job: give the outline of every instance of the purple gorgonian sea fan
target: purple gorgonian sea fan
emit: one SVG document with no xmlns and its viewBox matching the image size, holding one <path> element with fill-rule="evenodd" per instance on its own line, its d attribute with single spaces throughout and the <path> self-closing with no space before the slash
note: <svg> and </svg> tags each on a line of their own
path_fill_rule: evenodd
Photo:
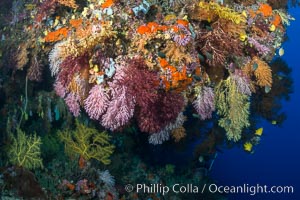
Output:
<svg viewBox="0 0 300 200">
<path fill-rule="evenodd" d="M 212 116 L 213 111 L 215 111 L 214 92 L 212 88 L 210 87 L 205 86 L 201 88 L 199 93 L 197 96 L 197 97 L 193 103 L 193 105 L 199 115 L 202 120 L 210 119 Z"/>
</svg>

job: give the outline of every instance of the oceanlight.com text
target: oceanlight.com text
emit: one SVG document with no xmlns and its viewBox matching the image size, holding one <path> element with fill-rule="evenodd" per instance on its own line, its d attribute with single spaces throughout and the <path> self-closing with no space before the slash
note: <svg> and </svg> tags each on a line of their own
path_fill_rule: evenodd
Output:
<svg viewBox="0 0 300 200">
<path fill-rule="evenodd" d="M 290 194 L 294 193 L 294 187 L 292 186 L 274 186 L 262 185 L 258 184 L 254 185 L 245 184 L 236 186 L 225 186 L 214 184 L 208 184 L 210 185 L 205 185 L 209 187 L 208 188 L 209 192 L 214 193 L 236 194 L 249 194 L 253 196 L 253 195 L 260 194 Z"/>
<path fill-rule="evenodd" d="M 228 185 L 206 184 L 202 185 L 188 184 L 177 184 L 179 183 L 169 186 L 161 184 L 135 184 L 137 185 L 127 184 L 124 189 L 128 192 L 133 192 L 151 194 L 160 194 L 165 195 L 170 192 L 179 194 L 180 193 L 195 193 L 193 194 L 208 192 L 212 193 L 229 194 L 248 194 L 252 196 L 258 194 L 290 194 L 294 193 L 294 186 L 281 186 L 279 185 L 275 186 L 271 186 L 258 184 L 254 185 L 246 184 L 230 186 Z"/>
</svg>

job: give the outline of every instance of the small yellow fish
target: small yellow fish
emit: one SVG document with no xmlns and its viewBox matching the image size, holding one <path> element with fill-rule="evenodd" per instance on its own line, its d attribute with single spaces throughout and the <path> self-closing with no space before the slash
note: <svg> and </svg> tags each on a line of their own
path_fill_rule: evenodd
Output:
<svg viewBox="0 0 300 200">
<path fill-rule="evenodd" d="M 59 19 L 56 18 L 52 27 L 56 27 L 59 23 Z"/>
<path fill-rule="evenodd" d="M 262 128 L 258 128 L 255 133 L 255 135 L 261 136 L 263 132 L 263 128 L 261 127 Z"/>
<path fill-rule="evenodd" d="M 276 30 L 276 27 L 273 23 L 269 28 L 270 31 L 272 32 Z"/>
<path fill-rule="evenodd" d="M 96 72 L 96 74 L 99 70 L 98 65 L 94 65 L 94 69 L 93 67 L 94 72 Z"/>
<path fill-rule="evenodd" d="M 245 144 L 244 142 L 244 150 L 248 152 L 251 152 L 253 147 L 253 146 L 250 142 L 246 142 Z"/>
<path fill-rule="evenodd" d="M 248 36 L 244 33 L 240 34 L 240 39 L 241 41 L 245 41 L 247 37 Z"/>
<path fill-rule="evenodd" d="M 274 125 L 278 124 L 277 123 L 277 121 L 276 120 L 272 120 L 271 124 L 272 123 Z"/>
<path fill-rule="evenodd" d="M 283 48 L 280 48 L 279 51 L 279 56 L 283 56 L 285 52 Z"/>
<path fill-rule="evenodd" d="M 247 13 L 244 9 L 242 12 L 242 15 L 247 18 Z"/>
</svg>

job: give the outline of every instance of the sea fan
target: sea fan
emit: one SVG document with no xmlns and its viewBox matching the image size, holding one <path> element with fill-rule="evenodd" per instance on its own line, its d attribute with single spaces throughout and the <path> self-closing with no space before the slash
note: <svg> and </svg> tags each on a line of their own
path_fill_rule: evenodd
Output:
<svg viewBox="0 0 300 200">
<path fill-rule="evenodd" d="M 108 170 L 104 170 L 106 171 L 100 171 L 98 172 L 99 176 L 99 180 L 105 184 L 106 186 L 110 187 L 114 187 L 115 183 L 115 179 L 114 178 L 110 173 Z"/>
<path fill-rule="evenodd" d="M 135 98 L 134 97 L 129 95 L 125 86 L 122 86 L 116 87 L 113 82 L 111 85 L 110 83 L 112 90 L 112 100 L 109 102 L 107 110 L 105 114 L 103 115 L 101 123 L 104 127 L 109 129 L 113 131 L 120 127 L 125 125 L 132 117 L 134 113 L 135 102 Z"/>
<path fill-rule="evenodd" d="M 80 115 L 80 105 L 79 103 L 80 99 L 78 95 L 74 93 L 70 92 L 72 93 L 69 93 L 65 99 L 65 101 L 71 113 L 76 117 Z"/>
<path fill-rule="evenodd" d="M 169 140 L 169 133 L 174 130 L 183 126 L 183 124 L 186 119 L 186 118 L 181 111 L 177 117 L 175 122 L 171 123 L 170 123 L 166 126 L 160 132 L 151 134 L 149 137 L 149 140 L 148 140 L 150 144 L 155 144 L 153 145 L 161 144 L 166 141 Z"/>
<path fill-rule="evenodd" d="M 157 133 L 151 134 L 148 139 L 148 142 L 151 144 L 155 145 L 162 144 L 164 142 L 169 140 L 170 136 L 168 131 L 164 130 L 161 131 Z"/>
<path fill-rule="evenodd" d="M 198 95 L 196 99 L 193 103 L 193 105 L 202 120 L 209 119 L 212 117 L 212 113 L 215 109 L 214 100 L 214 93 L 212 88 L 204 86 L 201 91 Z"/>
<path fill-rule="evenodd" d="M 167 125 L 174 122 L 177 118 L 179 114 L 182 110 L 184 106 L 184 99 L 182 95 L 176 93 L 166 92 L 161 92 L 163 93 L 159 93 L 158 99 L 154 102 L 150 102 L 146 105 L 142 107 L 141 108 L 137 114 L 137 118 L 139 127 L 140 127 L 141 131 L 151 133 L 155 133 L 159 132 L 164 129 Z"/>
<path fill-rule="evenodd" d="M 109 98 L 102 85 L 96 85 L 90 90 L 89 95 L 85 100 L 84 103 L 84 107 L 91 119 L 99 120 L 101 116 L 102 115 L 103 115 L 106 110 L 108 106 Z"/>
<path fill-rule="evenodd" d="M 241 70 L 235 70 L 235 73 L 231 75 L 232 78 L 235 82 L 237 86 L 238 91 L 243 94 L 251 96 L 249 95 L 251 95 L 250 80 L 247 76 L 245 76 Z"/>
<path fill-rule="evenodd" d="M 51 51 L 50 50 L 49 57 L 49 61 L 50 65 L 51 75 L 54 76 L 58 74 L 60 70 L 60 66 L 64 58 L 61 51 L 61 46 L 65 43 L 63 42 L 59 42 L 57 43 L 56 43 Z"/>
<path fill-rule="evenodd" d="M 64 98 L 66 94 L 66 92 L 67 92 L 65 87 L 61 84 L 62 83 L 56 80 L 54 84 L 54 90 L 57 95 L 62 98 Z"/>
</svg>

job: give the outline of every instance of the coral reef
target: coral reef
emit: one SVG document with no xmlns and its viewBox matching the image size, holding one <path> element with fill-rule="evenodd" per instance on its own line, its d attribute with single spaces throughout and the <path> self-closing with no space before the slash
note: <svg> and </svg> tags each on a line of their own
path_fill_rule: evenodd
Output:
<svg viewBox="0 0 300 200">
<path fill-rule="evenodd" d="M 215 199 L 220 197 L 216 194 L 169 194 L 165 196 L 124 191 L 124 185 L 130 183 L 140 183 L 169 185 L 183 180 L 197 184 L 205 184 L 211 181 L 207 176 L 210 167 L 206 166 L 220 148 L 240 147 L 246 152 L 251 153 L 262 137 L 262 130 L 256 127 L 261 118 L 266 119 L 274 125 L 281 125 L 287 116 L 281 110 L 281 100 L 288 100 L 292 91 L 292 81 L 290 68 L 280 58 L 284 53 L 282 45 L 286 38 L 286 29 L 294 19 L 285 8 L 290 1 L 294 5 L 300 1 L 274 0 L 260 1 L 248 0 L 220 1 L 192 0 L 186 1 L 178 0 L 106 1 L 45 0 L 38 2 L 34 0 L 25 1 L 15 0 L 9 4 L 1 1 L 0 30 L 0 130 L 1 134 L 0 143 L 0 195 L 12 193 L 12 198 L 83 199 Z M 9 162 L 13 167 L 2 167 Z"/>
</svg>

